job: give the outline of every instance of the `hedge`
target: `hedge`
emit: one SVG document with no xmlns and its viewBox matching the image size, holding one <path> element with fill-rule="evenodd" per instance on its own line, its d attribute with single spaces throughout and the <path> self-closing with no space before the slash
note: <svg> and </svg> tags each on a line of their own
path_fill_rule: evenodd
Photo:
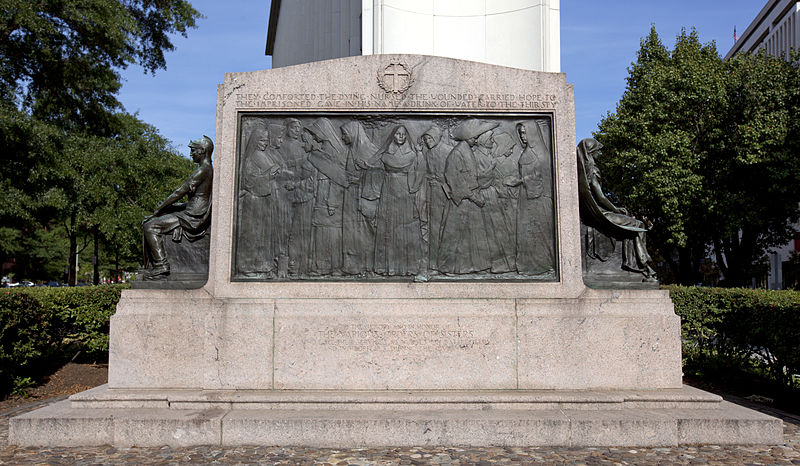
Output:
<svg viewBox="0 0 800 466">
<path fill-rule="evenodd" d="M 90 358 L 107 359 L 109 318 L 114 312 L 122 290 L 126 285 L 69 288 L 10 288 L 0 290 L 0 392 L 6 394 L 24 384 L 47 374 L 50 369 L 64 363 L 79 352 Z"/>
<path fill-rule="evenodd" d="M 734 288 L 717 288 L 668 286 L 677 314 L 682 318 L 682 335 L 684 368 L 695 369 L 723 365 L 729 369 L 749 371 L 788 388 L 800 387 L 800 292 L 787 290 L 761 290 Z"/>
<path fill-rule="evenodd" d="M 750 371 L 792 390 L 800 384 L 800 292 L 668 286 L 677 314 L 682 318 L 684 372 L 701 372 L 709 367 L 722 365 L 727 369 Z M 114 312 L 122 290 L 126 285 L 70 288 L 17 288 L 0 290 L 0 392 L 7 393 L 22 381 L 36 379 L 79 352 L 91 358 L 107 359 L 109 318 Z"/>
</svg>

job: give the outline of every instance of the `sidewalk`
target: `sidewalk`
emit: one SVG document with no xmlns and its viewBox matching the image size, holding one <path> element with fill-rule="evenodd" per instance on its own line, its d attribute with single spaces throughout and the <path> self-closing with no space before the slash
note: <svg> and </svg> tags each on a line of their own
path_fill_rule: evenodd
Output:
<svg viewBox="0 0 800 466">
<path fill-rule="evenodd" d="M 780 418 L 784 420 L 784 446 L 725 446 L 709 445 L 667 448 L 559 448 L 541 447 L 519 448 L 489 447 L 478 448 L 464 447 L 421 447 L 335 450 L 294 447 L 249 447 L 223 448 L 212 446 L 185 448 L 142 448 L 120 449 L 109 447 L 61 448 L 21 448 L 8 445 L 8 418 L 50 404 L 65 398 L 58 397 L 11 409 L 0 414 L 0 464 L 42 463 L 53 464 L 105 464 L 136 463 L 159 464 L 194 463 L 236 464 L 247 463 L 274 464 L 328 464 L 332 465 L 401 464 L 488 464 L 493 463 L 522 464 L 531 463 L 640 464 L 800 464 L 800 417 L 735 398 L 729 400 Z"/>
</svg>

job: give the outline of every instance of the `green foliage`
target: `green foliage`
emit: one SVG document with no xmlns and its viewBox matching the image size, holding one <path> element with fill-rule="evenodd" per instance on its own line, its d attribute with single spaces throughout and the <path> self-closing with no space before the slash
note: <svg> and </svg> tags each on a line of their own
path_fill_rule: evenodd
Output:
<svg viewBox="0 0 800 466">
<path fill-rule="evenodd" d="M 700 280 L 700 266 L 712 245 L 720 268 L 730 285 L 742 285 L 762 270 L 761 259 L 769 247 L 787 242 L 792 236 L 791 223 L 797 219 L 800 196 L 800 165 L 796 164 L 795 149 L 800 141 L 797 115 L 800 110 L 800 71 L 787 62 L 764 54 L 738 56 L 723 62 L 714 44 L 701 44 L 697 31 L 681 32 L 672 51 L 667 50 L 652 27 L 629 71 L 626 90 L 613 113 L 609 113 L 600 123 L 596 138 L 604 144 L 604 156 L 597 160 L 605 179 L 604 185 L 631 211 L 647 218 L 654 224 L 649 242 L 670 265 L 679 283 L 694 284 Z"/>
<path fill-rule="evenodd" d="M 48 168 L 56 162 L 61 140 L 63 136 L 55 127 L 36 120 L 10 105 L 0 105 L 0 145 L 4 148 L 0 155 L 0 212 L 0 223 L 6 226 L 22 227 L 35 223 L 38 215 L 48 214 L 47 206 L 54 203 L 51 192 L 52 182 L 52 170 Z"/>
<path fill-rule="evenodd" d="M 68 248 L 65 232 L 63 227 L 56 226 L 51 228 L 41 228 L 21 230 L 16 230 L 17 236 L 12 241 L 12 247 L 20 249 L 14 254 L 10 254 L 15 260 L 15 269 L 19 277 L 39 282 L 52 280 L 63 281 L 65 265 Z"/>
<path fill-rule="evenodd" d="M 14 377 L 12 390 L 11 393 L 12 395 L 21 396 L 27 396 L 27 389 L 34 386 L 35 382 L 32 378 L 28 377 Z"/>
<path fill-rule="evenodd" d="M 15 377 L 23 377 L 36 371 L 39 363 L 51 357 L 55 343 L 52 334 L 53 316 L 43 313 L 36 298 L 29 294 L 9 290 L 0 291 L 0 390 L 7 393 Z"/>
<path fill-rule="evenodd" d="M 201 16 L 186 0 L 0 0 L 0 96 L 31 112 L 38 120 L 57 123 L 59 127 L 101 135 L 113 134 L 107 120 L 109 112 L 121 107 L 115 96 L 121 85 L 119 71 L 132 63 L 139 63 L 147 73 L 166 67 L 164 52 L 174 50 L 169 34 L 178 33 L 185 36 L 187 29 L 195 27 L 195 20 Z"/>
<path fill-rule="evenodd" d="M 697 370 L 722 362 L 728 366 L 753 371 L 787 387 L 800 387 L 800 380 L 796 377 L 800 372 L 800 292 L 767 290 L 710 288 L 671 286 L 669 290 L 677 314 L 682 318 L 682 333 L 684 365 Z"/>
<path fill-rule="evenodd" d="M 92 356 L 102 358 L 108 350 L 108 343 L 109 319 L 114 312 L 122 290 L 125 286 L 98 286 L 75 288 L 37 288 L 21 291 L 31 293 L 37 298 L 41 307 L 47 314 L 56 316 L 60 326 L 55 330 L 55 335 L 62 344 L 69 344 Z"/>
<path fill-rule="evenodd" d="M 121 291 L 126 286 L 100 286 L 75 288 L 17 288 L 0 291 L 0 393 L 8 393 L 21 387 L 26 379 L 34 380 L 47 373 L 49 369 L 62 364 L 79 351 L 91 358 L 105 359 L 108 349 L 108 328 L 110 316 L 114 313 Z"/>
<path fill-rule="evenodd" d="M 165 197 L 190 174 L 194 166 L 191 161 L 175 153 L 168 142 L 151 126 L 128 114 L 115 114 L 119 132 L 113 139 L 61 131 L 49 124 L 40 122 L 15 109 L 0 109 L 0 141 L 14 151 L 7 157 L 10 163 L 0 163 L 0 221 L 5 227 L 0 230 L 0 260 L 13 256 L 18 266 L 18 276 L 36 280 L 56 279 L 63 282 L 63 269 L 68 266 L 74 268 L 74 256 L 87 246 L 97 233 L 109 273 L 138 263 L 141 245 L 140 222 Z"/>
<path fill-rule="evenodd" d="M 30 240 L 42 230 L 60 233 L 65 243 L 57 250 L 60 257 L 59 271 L 68 264 L 70 283 L 76 283 L 75 257 L 92 241 L 102 241 L 113 254 L 116 267 L 126 262 L 140 240 L 118 232 L 139 224 L 145 212 L 149 213 L 162 196 L 174 189 L 174 178 L 186 176 L 188 162 L 177 156 L 154 128 L 123 112 L 116 97 L 121 85 L 120 71 L 135 62 L 151 73 L 166 67 L 165 53 L 174 49 L 170 35 L 193 29 L 200 14 L 185 0 L 0 0 L 0 148 L 0 226 L 0 262 L 13 257 L 30 278 L 43 275 L 63 281 L 62 273 L 42 272 L 38 259 L 54 252 L 30 254 Z M 144 181 L 140 187 L 132 181 Z"/>
</svg>

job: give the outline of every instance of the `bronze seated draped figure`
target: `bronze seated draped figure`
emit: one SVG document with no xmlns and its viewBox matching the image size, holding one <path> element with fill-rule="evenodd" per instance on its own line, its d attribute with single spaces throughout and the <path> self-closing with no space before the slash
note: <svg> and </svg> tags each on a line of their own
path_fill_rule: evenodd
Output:
<svg viewBox="0 0 800 466">
<path fill-rule="evenodd" d="M 648 265 L 652 260 L 647 251 L 645 234 L 649 227 L 645 222 L 630 215 L 625 208 L 614 205 L 605 195 L 600 184 L 600 174 L 595 162 L 595 157 L 601 154 L 602 144 L 594 139 L 588 138 L 581 141 L 577 148 L 577 156 L 580 216 L 581 222 L 584 282 L 590 285 L 626 285 L 633 282 L 656 283 L 655 271 Z"/>
</svg>

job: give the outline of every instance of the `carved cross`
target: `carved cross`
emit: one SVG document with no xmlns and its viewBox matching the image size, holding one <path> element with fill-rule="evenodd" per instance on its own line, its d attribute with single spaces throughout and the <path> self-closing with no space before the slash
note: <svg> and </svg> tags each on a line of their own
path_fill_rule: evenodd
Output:
<svg viewBox="0 0 800 466">
<path fill-rule="evenodd" d="M 398 64 L 391 64 L 386 67 L 385 73 L 384 75 L 386 79 L 391 78 L 391 85 L 389 86 L 392 91 L 396 91 L 408 84 L 409 74 L 403 66 Z M 399 83 L 397 79 L 401 79 Z"/>
</svg>

